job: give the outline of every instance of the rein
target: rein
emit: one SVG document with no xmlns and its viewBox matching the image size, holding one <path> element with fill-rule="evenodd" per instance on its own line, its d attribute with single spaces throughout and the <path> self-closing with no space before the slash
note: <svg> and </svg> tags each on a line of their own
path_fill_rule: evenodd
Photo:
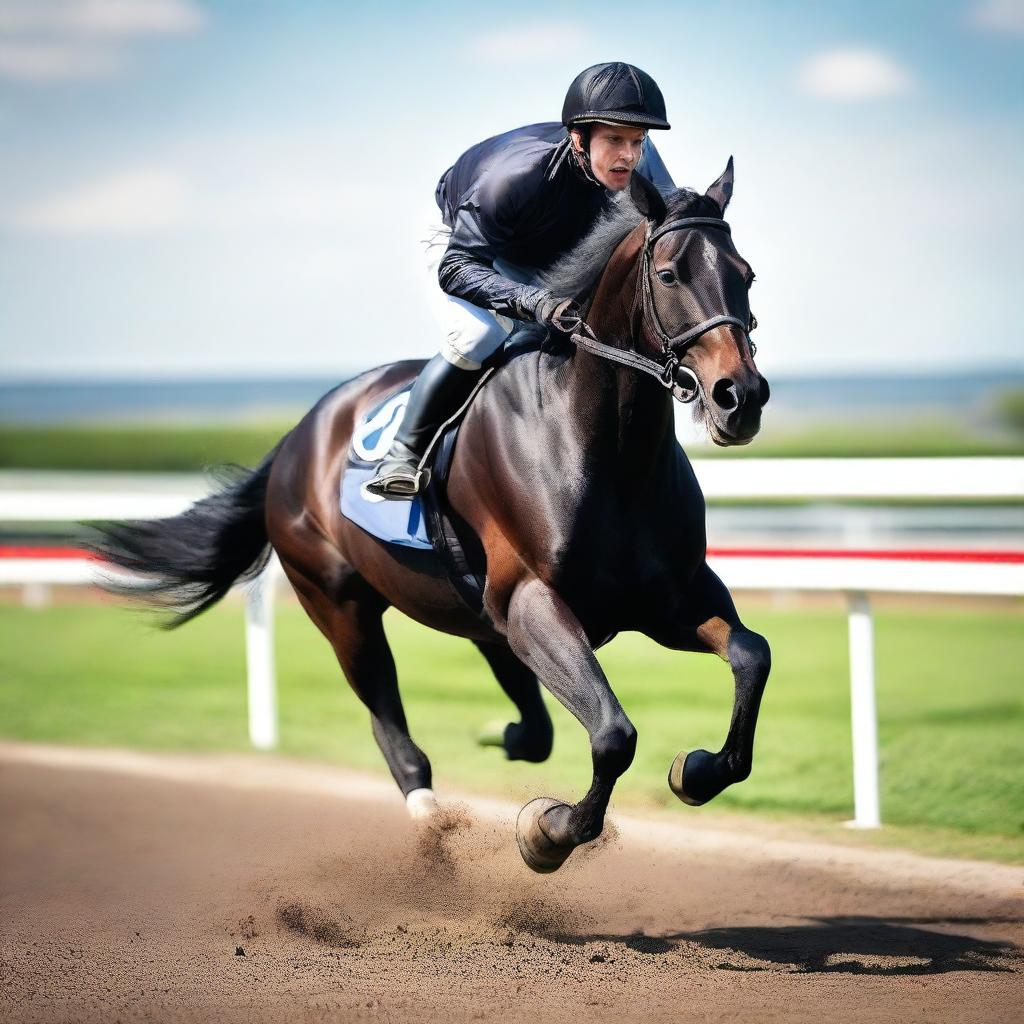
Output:
<svg viewBox="0 0 1024 1024">
<path fill-rule="evenodd" d="M 670 232 L 698 227 L 712 228 L 732 233 L 729 224 L 717 218 L 693 217 L 674 220 L 653 229 L 649 221 L 641 257 L 639 298 L 642 304 L 644 319 L 652 325 L 662 345 L 663 363 L 633 350 L 617 348 L 600 341 L 591 327 L 580 318 L 572 318 L 566 326 L 570 340 L 578 347 L 598 357 L 626 366 L 655 378 L 683 404 L 693 401 L 699 395 L 700 387 L 696 374 L 681 362 L 687 351 L 701 336 L 718 326 L 728 324 L 740 327 L 753 351 L 749 333 L 757 323 L 752 316 L 749 324 L 729 314 L 717 314 L 673 337 L 666 332 L 658 315 L 652 292 L 650 263 L 653 246 L 657 239 Z M 693 382 L 692 390 L 683 389 L 676 378 L 679 372 L 687 374 Z"/>
</svg>

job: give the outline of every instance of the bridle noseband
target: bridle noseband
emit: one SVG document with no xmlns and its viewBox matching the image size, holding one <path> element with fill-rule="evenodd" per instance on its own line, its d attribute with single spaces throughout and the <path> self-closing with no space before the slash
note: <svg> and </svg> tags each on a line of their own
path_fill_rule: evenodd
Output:
<svg viewBox="0 0 1024 1024">
<path fill-rule="evenodd" d="M 656 378 L 682 403 L 693 401 L 699 393 L 699 380 L 691 369 L 680 364 L 687 350 L 706 333 L 719 326 L 728 324 L 739 328 L 743 332 L 753 355 L 754 345 L 748 334 L 757 325 L 753 315 L 748 323 L 730 314 L 716 314 L 676 335 L 669 335 L 661 322 L 653 296 L 651 278 L 651 262 L 654 243 L 666 233 L 697 227 L 711 228 L 731 233 L 730 225 L 719 218 L 689 217 L 670 221 L 655 228 L 649 221 L 640 259 L 640 282 L 634 304 L 640 303 L 644 322 L 651 324 L 662 346 L 663 361 L 659 362 L 632 350 L 618 349 L 600 342 L 591 328 L 582 320 L 572 326 L 570 338 L 576 345 L 600 357 L 625 365 Z M 678 384 L 677 375 L 681 370 L 693 380 L 693 391 L 687 392 Z"/>
</svg>

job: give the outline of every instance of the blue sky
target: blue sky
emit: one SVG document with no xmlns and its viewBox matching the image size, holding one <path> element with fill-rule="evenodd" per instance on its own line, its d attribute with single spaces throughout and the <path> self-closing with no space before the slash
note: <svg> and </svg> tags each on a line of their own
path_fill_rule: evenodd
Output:
<svg viewBox="0 0 1024 1024">
<path fill-rule="evenodd" d="M 1024 190 L 1024 0 L 965 0 L 947 3 L 518 3 L 494 8 L 471 4 L 201 2 L 197 0 L 0 0 L 0 373 L 6 380 L 30 376 L 181 376 L 338 373 L 370 363 L 433 353 L 440 342 L 424 298 L 417 244 L 439 174 L 470 144 L 516 125 L 558 118 L 565 87 L 579 69 L 601 60 L 626 59 L 650 72 L 663 88 L 674 129 L 655 138 L 677 182 L 705 188 L 734 153 L 738 183 L 730 216 L 737 245 L 758 271 L 752 303 L 761 323 L 759 364 L 766 373 L 1024 366 L 1019 307 Z"/>
</svg>

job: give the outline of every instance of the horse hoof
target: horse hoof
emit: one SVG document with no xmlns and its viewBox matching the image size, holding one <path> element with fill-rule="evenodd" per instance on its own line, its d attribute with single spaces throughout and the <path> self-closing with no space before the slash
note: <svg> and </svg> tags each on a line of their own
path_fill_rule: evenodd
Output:
<svg viewBox="0 0 1024 1024">
<path fill-rule="evenodd" d="M 508 760 L 538 763 L 545 761 L 550 755 L 552 747 L 552 734 L 549 727 L 546 731 L 542 725 L 527 726 L 523 723 L 506 723 L 499 721 L 494 721 L 484 726 L 477 735 L 478 746 L 503 749 Z"/>
<path fill-rule="evenodd" d="M 551 797 L 540 797 L 530 801 L 521 810 L 517 818 L 516 829 L 518 845 L 524 861 L 533 871 L 540 873 L 549 873 L 558 869 L 570 855 L 574 847 L 570 846 L 558 846 L 550 839 L 541 826 L 541 818 L 551 809 L 569 806 Z"/>
<path fill-rule="evenodd" d="M 409 792 L 406 797 L 407 810 L 414 823 L 421 824 L 429 822 L 438 812 L 438 805 L 433 790 L 428 788 L 418 788 Z"/>
<path fill-rule="evenodd" d="M 669 786 L 679 799 L 684 803 L 691 806 L 702 806 L 707 801 L 697 799 L 687 793 L 685 785 L 686 765 L 687 759 L 695 754 L 706 753 L 701 751 L 688 752 L 684 751 L 678 754 L 671 765 L 668 776 Z"/>
</svg>

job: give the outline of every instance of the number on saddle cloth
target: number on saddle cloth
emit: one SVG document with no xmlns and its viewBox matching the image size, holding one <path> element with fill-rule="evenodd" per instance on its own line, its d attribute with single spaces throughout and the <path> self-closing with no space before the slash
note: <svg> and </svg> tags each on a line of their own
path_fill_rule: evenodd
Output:
<svg viewBox="0 0 1024 1024">
<path fill-rule="evenodd" d="M 408 501 L 389 501 L 363 493 L 361 485 L 374 475 L 377 464 L 387 453 L 402 422 L 412 386 L 412 381 L 399 391 L 390 395 L 363 416 L 354 429 L 346 467 L 341 480 L 340 509 L 345 517 L 380 540 L 406 547 L 430 550 L 432 545 L 427 533 L 421 498 L 417 496 Z"/>
</svg>

